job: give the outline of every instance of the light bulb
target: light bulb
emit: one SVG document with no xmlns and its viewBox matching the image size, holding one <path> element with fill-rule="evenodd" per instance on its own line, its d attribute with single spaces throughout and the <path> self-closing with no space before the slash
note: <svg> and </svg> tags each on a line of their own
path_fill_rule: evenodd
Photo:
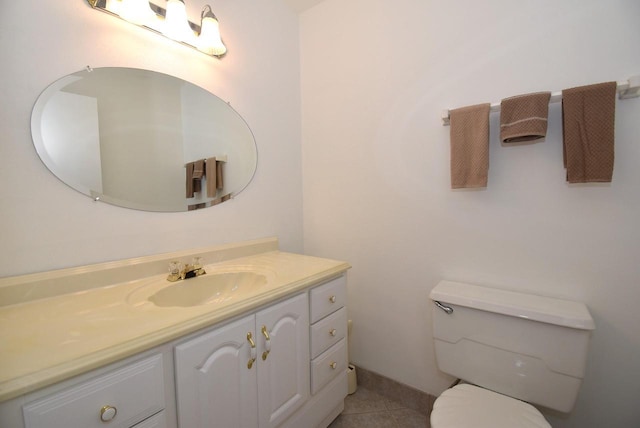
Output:
<svg viewBox="0 0 640 428">
<path fill-rule="evenodd" d="M 227 50 L 221 39 L 219 28 L 219 23 L 212 11 L 209 5 L 206 5 L 202 12 L 201 29 L 200 35 L 197 42 L 197 48 L 201 51 L 210 55 L 223 55 Z"/>
<path fill-rule="evenodd" d="M 105 9 L 117 15 L 120 15 L 122 2 L 121 0 L 106 0 L 106 2 Z"/>
<path fill-rule="evenodd" d="M 182 0 L 168 0 L 167 4 L 165 20 L 163 34 L 168 37 L 174 40 L 183 42 L 194 43 L 195 35 L 188 22 L 185 5 Z"/>
<path fill-rule="evenodd" d="M 144 25 L 150 21 L 156 16 L 155 12 L 151 9 L 148 0 L 122 0 L 118 9 L 118 13 L 120 17 L 132 23 L 139 25 Z"/>
</svg>

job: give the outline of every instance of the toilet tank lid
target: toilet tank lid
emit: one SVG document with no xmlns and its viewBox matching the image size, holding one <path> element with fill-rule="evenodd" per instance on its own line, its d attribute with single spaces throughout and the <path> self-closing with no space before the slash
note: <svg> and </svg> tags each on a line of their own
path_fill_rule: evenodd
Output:
<svg viewBox="0 0 640 428">
<path fill-rule="evenodd" d="M 591 330 L 595 329 L 594 322 L 586 306 L 582 303 L 554 298 L 516 292 L 457 282 L 443 280 L 439 282 L 429 295 L 432 300 L 486 311 L 578 329 Z"/>
</svg>

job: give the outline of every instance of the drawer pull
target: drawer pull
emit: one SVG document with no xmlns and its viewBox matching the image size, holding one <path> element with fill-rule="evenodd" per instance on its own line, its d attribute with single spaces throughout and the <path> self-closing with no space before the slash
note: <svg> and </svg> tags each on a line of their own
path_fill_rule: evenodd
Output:
<svg viewBox="0 0 640 428">
<path fill-rule="evenodd" d="M 100 418 L 102 422 L 109 422 L 113 420 L 116 416 L 117 414 L 117 408 L 109 405 L 106 405 L 101 408 L 100 414 Z"/>
<path fill-rule="evenodd" d="M 332 367 L 330 368 L 335 370 L 337 367 L 337 362 L 333 361 L 335 362 L 331 362 L 329 366 Z"/>
<path fill-rule="evenodd" d="M 332 303 L 335 303 L 337 299 L 335 295 L 333 295 L 329 297 L 329 301 Z"/>
<path fill-rule="evenodd" d="M 246 337 L 250 345 L 250 359 L 248 360 L 247 367 L 249 369 L 251 369 L 253 365 L 256 360 L 256 346 L 254 341 L 252 337 L 252 333 L 248 332 Z"/>
<path fill-rule="evenodd" d="M 337 333 L 337 331 L 334 327 L 334 329 L 331 329 L 329 332 L 330 336 L 335 337 Z"/>
</svg>

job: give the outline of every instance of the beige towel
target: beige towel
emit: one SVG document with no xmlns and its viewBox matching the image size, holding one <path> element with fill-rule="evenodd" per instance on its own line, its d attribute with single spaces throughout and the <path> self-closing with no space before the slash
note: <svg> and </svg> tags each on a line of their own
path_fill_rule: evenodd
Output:
<svg viewBox="0 0 640 428">
<path fill-rule="evenodd" d="M 194 162 L 190 162 L 185 165 L 186 183 L 186 198 L 190 198 L 194 197 L 194 181 L 193 177 L 194 167 Z"/>
<path fill-rule="evenodd" d="M 205 161 L 202 159 L 194 162 L 193 181 L 193 186 L 194 192 L 201 192 L 202 188 L 202 178 L 204 175 L 204 167 Z"/>
<path fill-rule="evenodd" d="M 207 196 L 212 198 L 216 196 L 218 187 L 217 182 L 217 166 L 216 157 L 206 159 L 206 178 Z"/>
<path fill-rule="evenodd" d="M 501 101 L 500 128 L 500 137 L 502 142 L 509 143 L 531 141 L 546 137 L 548 114 L 548 106 L 551 94 L 550 92 L 540 92 L 507 98 Z"/>
<path fill-rule="evenodd" d="M 451 188 L 469 188 L 486 187 L 489 167 L 489 120 L 490 104 L 487 103 L 450 110 L 451 176 Z"/>
<path fill-rule="evenodd" d="M 611 182 L 614 163 L 614 135 L 616 82 L 608 82 L 563 90 L 562 95 L 564 163 L 567 170 L 567 182 L 572 183 L 601 182 Z"/>
<path fill-rule="evenodd" d="M 193 173 L 193 178 L 196 179 L 202 178 L 204 175 L 204 166 L 205 162 L 204 159 L 202 159 L 197 161 L 193 162 L 194 166 Z"/>
<path fill-rule="evenodd" d="M 217 189 L 223 189 L 224 184 L 223 179 L 223 164 L 226 162 L 217 161 L 216 164 L 217 184 Z"/>
</svg>

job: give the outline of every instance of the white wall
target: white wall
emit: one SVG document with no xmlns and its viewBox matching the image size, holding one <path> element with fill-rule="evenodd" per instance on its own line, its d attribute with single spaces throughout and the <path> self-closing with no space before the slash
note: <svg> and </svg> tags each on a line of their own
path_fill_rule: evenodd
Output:
<svg viewBox="0 0 640 428">
<path fill-rule="evenodd" d="M 634 0 L 511 1 L 327 0 L 300 15 L 302 96 L 304 228 L 306 253 L 348 260 L 353 265 L 349 281 L 349 316 L 354 320 L 351 356 L 356 364 L 436 395 L 451 381 L 436 369 L 432 347 L 430 290 L 443 278 L 578 300 L 588 304 L 597 326 L 592 342 L 588 370 L 576 408 L 570 416 L 550 416 L 553 427 L 640 427 L 640 330 L 640 262 L 640 120 L 640 98 L 616 103 L 616 158 L 613 184 L 567 186 L 562 161 L 560 107 L 552 104 L 547 140 L 536 144 L 502 147 L 497 137 L 498 115 L 493 115 L 488 189 L 476 191 L 450 191 L 449 164 L 449 128 L 441 126 L 440 110 L 493 101 L 509 96 L 627 78 L 640 72 L 640 3 Z"/>
<path fill-rule="evenodd" d="M 98 107 L 97 99 L 92 97 L 64 92 L 56 92 L 42 109 L 40 129 L 32 129 L 32 136 L 35 144 L 42 144 L 44 151 L 51 158 L 43 160 L 59 167 L 58 171 L 70 172 L 70 177 L 65 177 L 66 183 L 82 183 L 102 194 L 102 168 L 100 160 L 100 149 Z M 50 136 L 47 140 L 40 139 L 42 134 Z M 83 117 L 82 121 L 75 120 L 79 117 Z M 68 124 L 73 124 L 70 131 Z"/>
<path fill-rule="evenodd" d="M 302 220 L 298 17 L 283 1 L 259 2 L 244 0 L 217 2 L 213 5 L 229 52 L 223 60 L 212 58 L 92 9 L 85 0 L 63 1 L 0 1 L 0 51 L 3 57 L 0 72 L 0 205 L 0 276 L 13 275 L 277 235 L 283 249 L 299 252 L 302 248 Z M 255 135 L 259 154 L 258 169 L 252 184 L 234 200 L 209 209 L 185 213 L 153 213 L 131 210 L 94 202 L 57 180 L 40 161 L 32 144 L 30 132 L 31 109 L 42 90 L 54 81 L 70 73 L 86 67 L 121 66 L 150 69 L 182 78 L 206 89 L 227 101 L 244 117 Z M 199 23 L 199 13 L 206 0 L 189 0 L 187 5 L 190 18 Z"/>
</svg>

